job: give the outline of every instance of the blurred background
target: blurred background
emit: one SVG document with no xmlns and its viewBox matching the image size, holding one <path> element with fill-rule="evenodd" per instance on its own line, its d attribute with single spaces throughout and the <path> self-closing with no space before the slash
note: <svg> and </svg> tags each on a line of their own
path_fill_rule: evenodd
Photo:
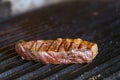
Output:
<svg viewBox="0 0 120 80">
<path fill-rule="evenodd" d="M 0 0 L 0 21 L 9 17 L 12 16 L 18 15 L 26 12 L 31 11 L 36 9 L 41 8 L 48 5 L 59 3 L 65 1 L 71 1 L 69 0 Z"/>
</svg>

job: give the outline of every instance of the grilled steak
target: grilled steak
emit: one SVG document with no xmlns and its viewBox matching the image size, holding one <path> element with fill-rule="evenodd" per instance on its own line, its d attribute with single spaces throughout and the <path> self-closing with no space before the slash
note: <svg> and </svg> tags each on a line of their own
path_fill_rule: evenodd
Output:
<svg viewBox="0 0 120 80">
<path fill-rule="evenodd" d="M 29 60 L 40 61 L 46 64 L 50 63 L 53 64 L 63 64 L 61 63 L 65 64 L 78 63 L 89 63 L 94 59 L 98 52 L 98 48 L 96 43 L 94 43 L 82 40 L 83 39 L 65 39 L 59 38 L 55 40 L 43 40 L 31 41 L 25 42 L 27 41 L 19 41 L 16 45 L 16 50 L 18 54 L 23 58 L 21 59 Z"/>
</svg>

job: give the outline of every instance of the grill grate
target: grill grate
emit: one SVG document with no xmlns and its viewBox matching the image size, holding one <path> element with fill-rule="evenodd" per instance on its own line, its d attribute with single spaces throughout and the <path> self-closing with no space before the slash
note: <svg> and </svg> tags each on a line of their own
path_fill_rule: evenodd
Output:
<svg viewBox="0 0 120 80">
<path fill-rule="evenodd" d="M 94 79 L 99 80 L 103 79 L 110 80 L 115 80 L 120 78 L 120 51 L 119 53 L 120 47 L 120 27 L 119 29 L 120 23 L 120 16 L 119 12 L 120 12 L 119 0 L 117 1 L 96 1 L 92 2 L 85 0 L 87 1 L 79 1 L 60 3 L 57 5 L 52 5 L 48 7 L 18 16 L 0 23 L 1 28 L 0 31 L 0 80 L 2 79 L 13 80 L 13 79 L 24 80 L 30 79 L 35 80 L 39 79 L 48 80 L 85 80 L 89 79 L 90 80 Z M 55 65 L 49 64 L 47 65 L 40 63 L 32 61 L 23 61 L 18 55 L 15 50 L 14 46 L 16 42 L 17 41 L 22 39 L 26 40 L 49 39 L 53 39 L 58 37 L 62 37 L 65 38 L 69 37 L 71 38 L 75 38 L 79 37 L 86 40 L 91 41 L 98 43 L 99 49 L 99 53 L 93 62 L 89 64 L 76 64 L 64 65 L 66 64 Z"/>
</svg>

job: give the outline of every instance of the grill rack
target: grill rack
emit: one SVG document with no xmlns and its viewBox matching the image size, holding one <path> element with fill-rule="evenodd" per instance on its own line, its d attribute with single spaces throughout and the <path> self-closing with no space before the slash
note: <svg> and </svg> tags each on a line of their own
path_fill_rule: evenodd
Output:
<svg viewBox="0 0 120 80">
<path fill-rule="evenodd" d="M 119 53 L 120 47 L 120 36 L 120 27 L 119 29 L 120 23 L 120 13 L 119 15 L 120 10 L 119 1 L 114 1 L 110 0 L 112 1 L 96 1 L 92 2 L 88 1 L 81 1 L 69 2 L 57 5 L 50 6 L 33 12 L 27 13 L 22 15 L 5 21 L 0 23 L 1 28 L 0 33 L 0 79 L 5 79 L 10 80 L 14 79 L 23 80 L 30 79 L 35 80 L 37 79 L 42 80 L 40 79 L 49 80 L 73 80 L 73 79 L 77 80 L 96 79 L 96 80 L 107 79 L 107 80 L 114 79 L 116 80 L 120 78 L 120 54 L 119 56 L 120 52 Z M 46 65 L 41 63 L 39 63 L 32 61 L 23 61 L 16 53 L 14 46 L 16 42 L 17 41 L 21 39 L 27 40 L 48 39 L 53 39 L 58 37 L 62 37 L 66 38 L 67 37 L 74 38 L 79 37 L 86 40 L 97 42 L 99 47 L 99 53 L 93 62 L 89 64 L 75 64 L 67 65 L 63 64 L 59 65 L 54 65 L 50 64 Z M 97 12 L 97 16 L 93 14 Z"/>
</svg>

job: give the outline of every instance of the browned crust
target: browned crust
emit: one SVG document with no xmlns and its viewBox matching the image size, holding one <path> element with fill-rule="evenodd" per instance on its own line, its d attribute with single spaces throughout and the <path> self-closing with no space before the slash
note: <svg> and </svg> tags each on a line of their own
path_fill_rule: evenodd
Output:
<svg viewBox="0 0 120 80">
<path fill-rule="evenodd" d="M 59 47 L 62 43 L 62 38 L 59 38 L 55 40 L 54 41 L 53 43 L 48 50 L 49 51 L 56 51 L 57 52 Z"/>
<path fill-rule="evenodd" d="M 92 47 L 91 46 L 92 53 L 93 51 L 93 55 L 92 59 L 94 59 L 98 53 L 98 48 L 97 44 L 94 43 Z"/>
</svg>

